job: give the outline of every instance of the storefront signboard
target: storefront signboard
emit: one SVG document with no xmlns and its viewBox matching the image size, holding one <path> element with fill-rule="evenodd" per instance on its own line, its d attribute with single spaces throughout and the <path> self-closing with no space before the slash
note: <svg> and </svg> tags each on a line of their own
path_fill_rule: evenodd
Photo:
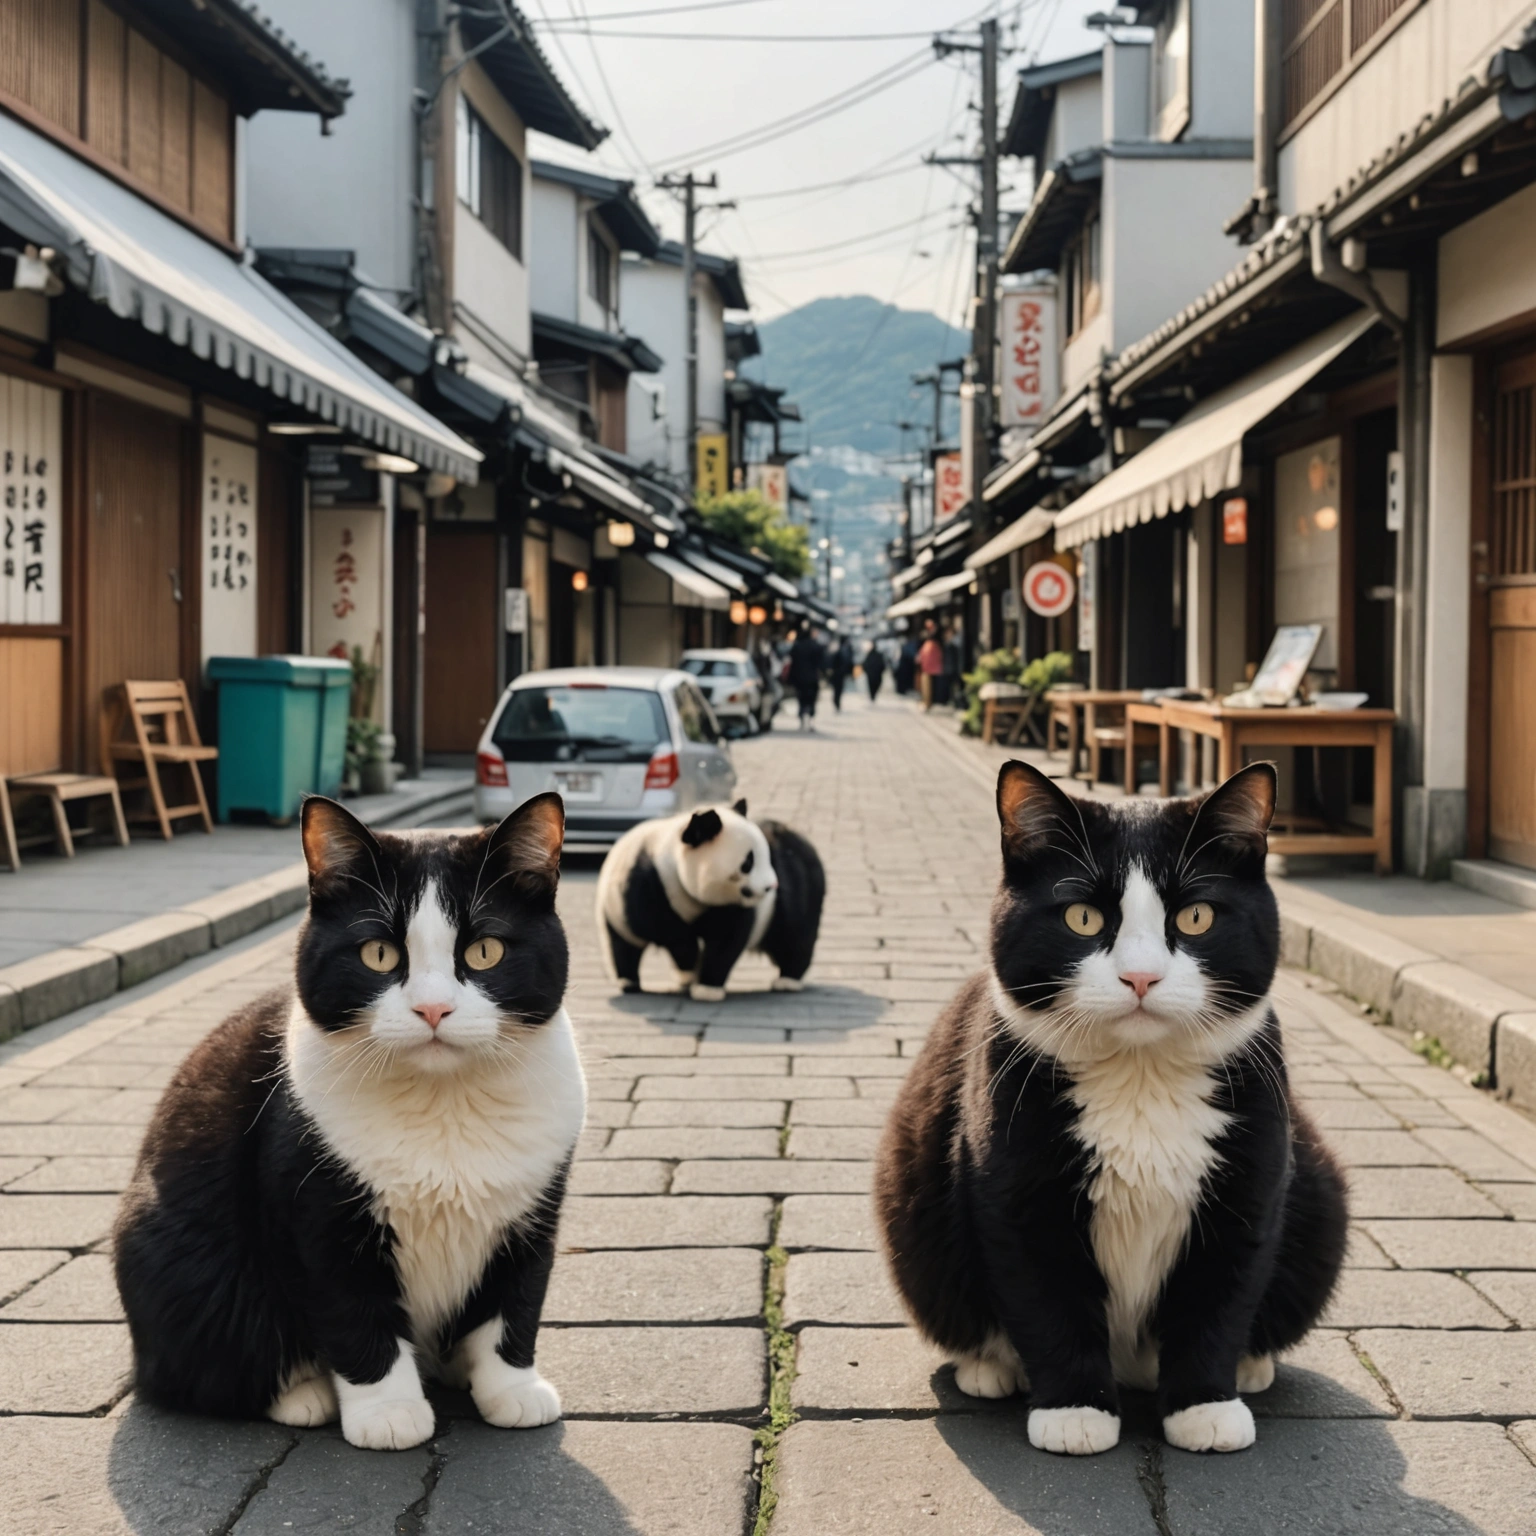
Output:
<svg viewBox="0 0 1536 1536">
<path fill-rule="evenodd" d="M 205 432 L 203 442 L 201 507 L 202 547 L 201 654 L 205 663 L 212 656 L 255 656 L 257 648 L 257 451 L 253 445 Z"/>
<path fill-rule="evenodd" d="M 1000 359 L 1001 392 L 1000 423 L 1002 430 L 1037 427 L 1056 398 L 1055 295 L 1053 288 L 1039 287 L 1002 292 L 999 305 L 1001 354 Z"/>
<path fill-rule="evenodd" d="M 788 484 L 787 467 L 782 464 L 751 464 L 748 473 L 749 487 L 758 491 L 766 502 L 782 511 L 786 511 L 788 504 Z"/>
<path fill-rule="evenodd" d="M 1024 575 L 1022 586 L 1024 601 L 1031 611 L 1042 617 L 1055 618 L 1069 610 L 1076 596 L 1076 582 L 1068 570 L 1054 561 L 1046 560 L 1032 565 Z"/>
<path fill-rule="evenodd" d="M 699 434 L 697 441 L 696 492 L 700 498 L 712 498 L 724 495 L 729 489 L 729 463 L 728 442 L 725 434 Z"/>
<path fill-rule="evenodd" d="M 360 649 L 365 661 L 377 660 L 376 652 L 382 646 L 384 518 L 383 510 L 323 507 L 311 510 L 313 564 L 311 570 L 311 647 L 315 653 L 351 660 L 354 648 Z"/>
<path fill-rule="evenodd" d="M 969 489 L 964 476 L 961 453 L 940 454 L 934 461 L 935 485 L 935 523 L 942 523 L 956 516 L 969 501 Z"/>
<path fill-rule="evenodd" d="M 0 520 L 0 625 L 56 625 L 62 622 L 61 393 L 55 389 L 0 375 Z"/>
<path fill-rule="evenodd" d="M 1078 650 L 1090 653 L 1094 649 L 1097 552 L 1097 541 L 1090 541 L 1083 545 L 1078 551 L 1079 579 Z"/>
</svg>

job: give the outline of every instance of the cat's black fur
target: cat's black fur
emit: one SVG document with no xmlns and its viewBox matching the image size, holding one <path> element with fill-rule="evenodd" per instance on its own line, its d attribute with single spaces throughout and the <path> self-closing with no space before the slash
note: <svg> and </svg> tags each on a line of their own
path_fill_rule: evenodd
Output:
<svg viewBox="0 0 1536 1536">
<path fill-rule="evenodd" d="M 410 1335 L 394 1259 L 395 1235 L 371 1215 L 372 1192 L 326 1145 L 290 1086 L 283 1047 L 295 994 L 285 986 L 239 1010 L 202 1041 L 173 1077 L 151 1122 L 114 1231 L 115 1271 L 133 1341 L 136 1391 L 147 1400 L 168 1408 L 248 1418 L 265 1414 L 294 1368 L 315 1362 L 358 1383 L 379 1382 L 395 1360 L 398 1338 Z M 359 943 L 386 938 L 406 953 L 406 927 L 429 879 L 447 898 L 462 935 L 495 934 L 507 945 L 504 962 L 476 978 L 500 1007 L 526 1025 L 544 1025 L 560 1008 L 568 969 L 568 944 L 554 905 L 562 816 L 557 796 L 541 796 L 508 817 L 496 831 L 418 839 L 371 833 L 339 806 L 313 799 L 305 804 L 305 845 L 312 869 L 309 913 L 297 943 L 297 995 L 315 1026 L 340 1031 L 393 983 L 361 964 Z M 504 1322 L 500 1352 L 509 1365 L 530 1367 L 569 1159 L 533 1210 L 505 1235 L 479 1280 L 435 1343 L 441 1351 L 499 1312 Z"/>
<path fill-rule="evenodd" d="M 1238 1359 L 1285 1349 L 1316 1323 L 1335 1285 L 1343 1258 L 1347 1215 L 1342 1174 L 1289 1091 L 1278 1020 L 1265 1000 L 1279 956 L 1279 916 L 1264 874 L 1265 835 L 1275 796 L 1272 768 L 1255 764 L 1204 800 L 1113 804 L 1069 798 L 1035 770 L 1013 762 L 999 776 L 1004 869 L 992 916 L 991 957 L 997 981 L 1024 1015 L 1050 1015 L 1089 948 L 1114 946 L 1126 871 L 1143 866 L 1166 907 L 1168 951 L 1182 945 L 1221 987 L 1215 1006 L 1231 1017 L 1257 1007 L 1257 1026 L 1236 1051 L 1210 1068 L 1208 1102 L 1230 1116 L 1185 1239 L 1145 1322 L 1159 1349 L 1157 1390 L 1162 1414 L 1234 1398 Z M 1107 1288 L 1092 1242 L 1094 1157 L 1077 1137 L 1072 1073 L 1053 1053 L 1029 1048 L 1004 1022 L 989 975 L 971 980 L 937 1022 L 892 1111 L 878 1159 L 876 1203 L 897 1286 L 922 1331 L 957 1358 L 982 1352 L 1001 1333 L 1023 1361 L 1032 1407 L 1119 1409 L 1106 1325 Z M 1218 916 L 1208 933 L 1192 938 L 1175 930 L 1174 913 L 1196 900 L 1210 903 Z M 1091 940 L 1067 928 L 1063 909 L 1079 901 L 1103 910 L 1104 931 Z"/>
</svg>

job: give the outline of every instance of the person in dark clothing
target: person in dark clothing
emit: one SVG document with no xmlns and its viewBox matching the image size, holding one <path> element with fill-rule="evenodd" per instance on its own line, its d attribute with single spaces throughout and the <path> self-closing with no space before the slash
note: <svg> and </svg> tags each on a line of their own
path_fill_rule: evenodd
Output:
<svg viewBox="0 0 1536 1536">
<path fill-rule="evenodd" d="M 877 644 L 872 642 L 861 663 L 871 704 L 875 702 L 881 687 L 886 667 L 885 659 Z"/>
<path fill-rule="evenodd" d="M 913 691 L 915 680 L 918 643 L 914 636 L 909 635 L 900 648 L 894 671 L 893 684 L 898 694 L 905 695 Z"/>
<path fill-rule="evenodd" d="M 829 665 L 829 677 L 835 710 L 840 713 L 843 692 L 854 665 L 851 644 L 844 636 L 837 644 L 831 653 Z"/>
<path fill-rule="evenodd" d="M 814 730 L 814 716 L 821 679 L 826 667 L 826 653 L 813 628 L 808 626 L 796 638 L 791 646 L 788 665 L 788 683 L 796 694 L 799 711 L 799 725 L 801 730 Z"/>
</svg>

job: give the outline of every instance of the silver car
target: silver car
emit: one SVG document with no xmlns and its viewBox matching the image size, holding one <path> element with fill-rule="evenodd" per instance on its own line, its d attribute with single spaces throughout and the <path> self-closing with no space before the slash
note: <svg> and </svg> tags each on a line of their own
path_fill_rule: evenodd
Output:
<svg viewBox="0 0 1536 1536">
<path fill-rule="evenodd" d="M 637 823 L 700 805 L 731 800 L 737 777 L 715 715 L 694 679 L 680 670 L 627 667 L 557 668 L 520 676 L 504 692 L 478 744 L 474 805 L 479 820 L 493 823 L 538 792 L 559 791 L 566 805 L 566 848 L 606 848 Z"/>
<path fill-rule="evenodd" d="M 728 730 L 736 726 L 747 735 L 762 729 L 765 723 L 763 711 L 764 691 L 761 676 L 749 652 L 739 648 L 700 649 L 685 650 L 680 663 L 682 668 L 698 679 L 700 687 L 710 702 L 718 719 Z"/>
</svg>

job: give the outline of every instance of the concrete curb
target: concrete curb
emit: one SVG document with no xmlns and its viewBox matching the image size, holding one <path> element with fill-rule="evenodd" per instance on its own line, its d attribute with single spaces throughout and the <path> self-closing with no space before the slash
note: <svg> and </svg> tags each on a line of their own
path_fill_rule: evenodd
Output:
<svg viewBox="0 0 1536 1536">
<path fill-rule="evenodd" d="M 1437 1038 L 1459 1061 L 1484 1074 L 1498 1095 L 1524 1108 L 1536 1110 L 1536 999 L 1361 923 L 1287 899 L 1281 887 L 1282 960 L 1323 975 L 1392 1024 Z"/>
<path fill-rule="evenodd" d="M 220 948 L 302 908 L 308 901 L 308 871 L 303 861 L 86 940 L 0 968 L 0 1041 L 140 983 L 212 948 Z M 379 829 L 418 818 L 423 812 L 469 796 L 468 784 L 453 782 L 432 787 L 388 806 L 367 821 Z"/>
</svg>

